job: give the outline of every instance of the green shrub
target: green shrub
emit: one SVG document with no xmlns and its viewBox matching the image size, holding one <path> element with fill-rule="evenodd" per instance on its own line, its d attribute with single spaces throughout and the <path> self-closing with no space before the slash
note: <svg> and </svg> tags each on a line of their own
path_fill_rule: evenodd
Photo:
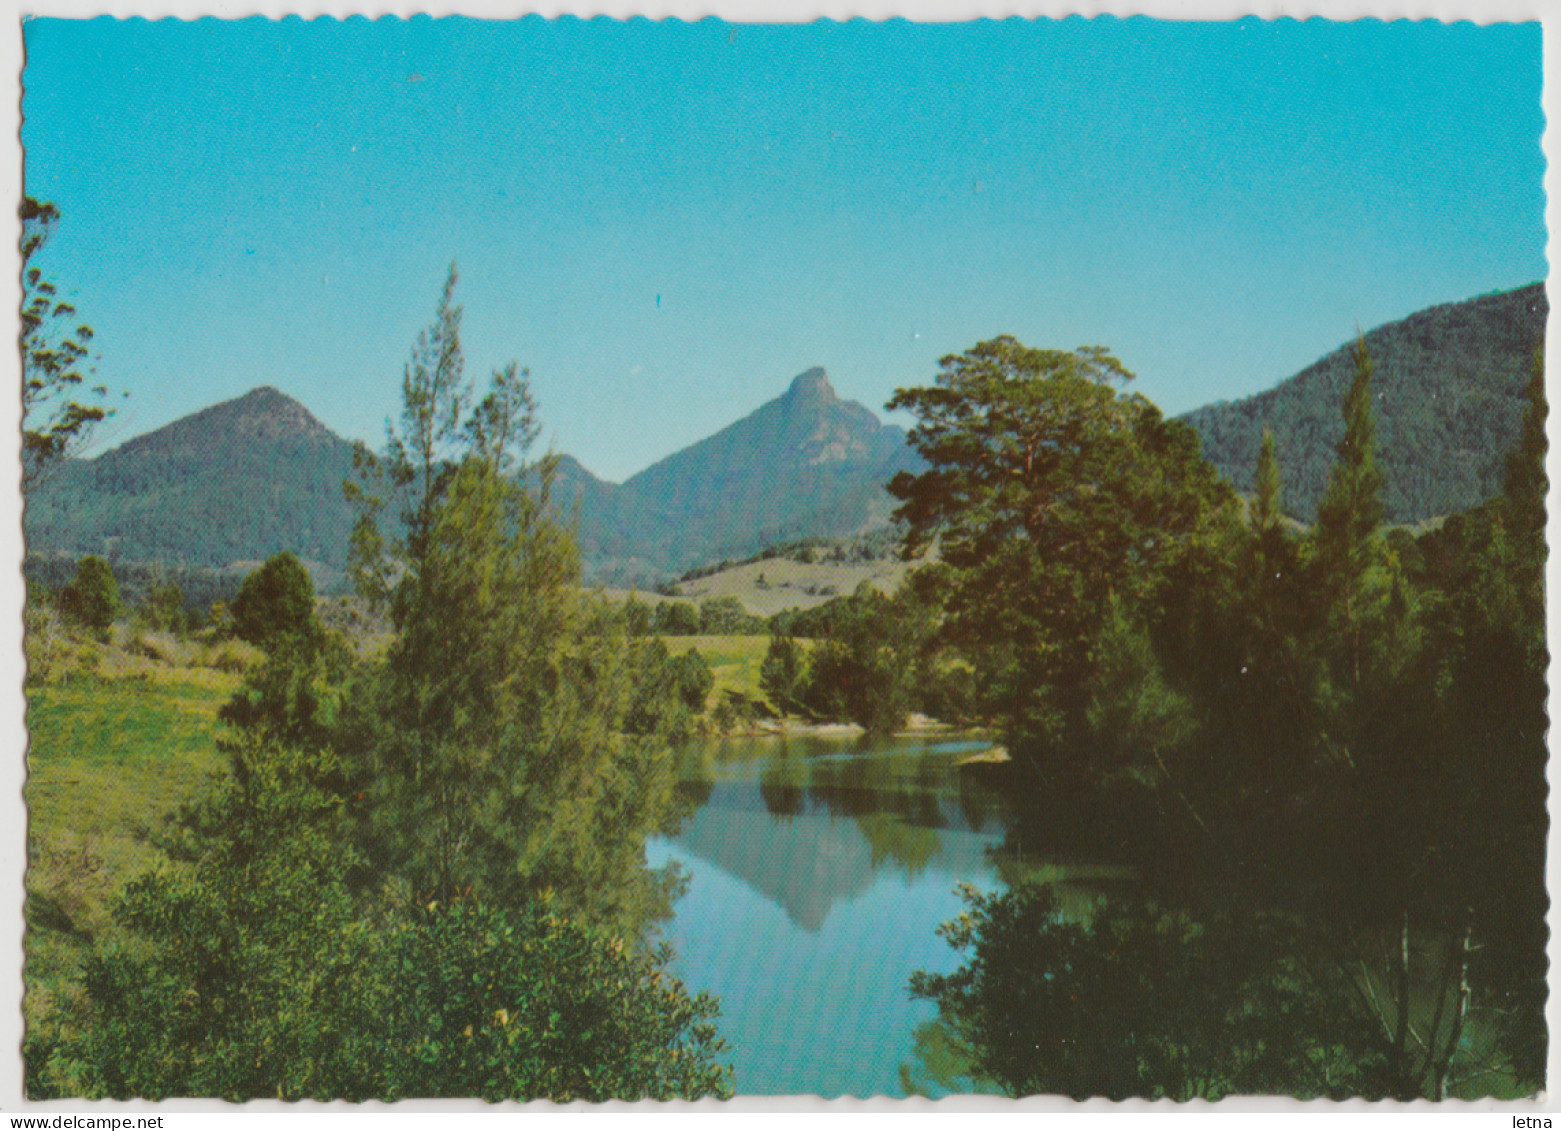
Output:
<svg viewBox="0 0 1561 1131">
<path fill-rule="evenodd" d="M 106 560 L 95 555 L 87 555 L 79 562 L 74 580 L 67 586 L 62 595 L 62 607 L 68 617 L 77 623 L 100 631 L 108 629 L 120 612 L 121 604 L 118 588 L 111 566 Z"/>
<path fill-rule="evenodd" d="M 640 952 L 619 937 L 560 916 L 545 896 L 512 908 L 463 902 L 414 906 L 354 897 L 348 882 L 358 861 L 343 839 L 344 807 L 332 762 L 259 744 L 244 744 L 234 753 L 233 774 L 214 797 L 184 813 L 169 852 L 193 865 L 189 872 L 153 871 L 128 886 L 114 914 L 128 941 L 100 945 L 86 963 L 85 984 L 95 1018 L 80 1034 L 30 1032 L 24 1052 L 30 1097 L 169 1097 L 394 1099 L 427 1096 L 573 1100 L 698 1098 L 730 1095 L 730 1069 L 715 1063 L 724 1046 L 715 1033 L 716 1002 L 703 994 L 692 997 L 665 970 L 667 952 Z"/>
<path fill-rule="evenodd" d="M 313 580 L 295 554 L 284 552 L 275 555 L 246 578 L 232 606 L 234 632 L 241 639 L 268 650 L 284 639 L 310 637 L 318 632 Z"/>
</svg>

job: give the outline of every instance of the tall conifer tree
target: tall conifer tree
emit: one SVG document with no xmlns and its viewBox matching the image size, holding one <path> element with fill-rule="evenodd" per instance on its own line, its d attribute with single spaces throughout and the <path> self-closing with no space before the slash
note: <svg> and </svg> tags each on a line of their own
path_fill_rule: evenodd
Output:
<svg viewBox="0 0 1561 1131">
<path fill-rule="evenodd" d="M 1322 581 L 1330 614 L 1347 654 L 1344 659 L 1348 678 L 1358 688 L 1361 682 L 1362 631 L 1367 574 L 1379 551 L 1378 531 L 1382 518 L 1381 490 L 1382 478 L 1376 459 L 1375 421 L 1371 401 L 1372 361 L 1363 336 L 1358 336 L 1354 353 L 1356 374 L 1343 402 L 1345 434 L 1337 448 L 1338 458 L 1330 477 L 1319 511 L 1315 535 Z"/>
</svg>

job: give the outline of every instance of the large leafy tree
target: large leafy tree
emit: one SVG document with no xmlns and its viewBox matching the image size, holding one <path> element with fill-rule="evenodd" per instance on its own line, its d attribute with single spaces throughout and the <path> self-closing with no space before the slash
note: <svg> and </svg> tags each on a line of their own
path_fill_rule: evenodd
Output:
<svg viewBox="0 0 1561 1131">
<path fill-rule="evenodd" d="M 903 502 L 894 517 L 908 526 L 907 547 L 914 552 L 936 540 L 942 556 L 947 612 L 942 638 L 968 651 L 990 692 L 989 707 L 1012 726 L 1013 736 L 1033 759 L 1060 770 L 1056 755 L 1085 734 L 1098 635 L 1115 605 L 1152 624 L 1171 565 L 1186 554 L 1213 518 L 1234 502 L 1232 493 L 1199 454 L 1197 436 L 1183 424 L 1166 420 L 1147 399 L 1117 391 L 1133 374 L 1101 346 L 1068 351 L 1033 349 L 1005 336 L 943 359 L 935 385 L 897 390 L 888 407 L 913 411 L 919 419 L 909 439 L 930 465 L 926 473 L 896 475 L 889 490 Z"/>
<path fill-rule="evenodd" d="M 23 488 L 28 489 L 39 483 L 62 458 L 80 450 L 87 443 L 95 426 L 112 413 L 101 403 L 108 393 L 105 385 L 89 383 L 93 375 L 92 328 L 80 320 L 75 306 L 61 297 L 56 285 L 32 261 L 51 236 L 61 216 L 57 206 L 27 196 L 21 206 L 24 291 L 20 343 L 23 368 Z"/>
</svg>

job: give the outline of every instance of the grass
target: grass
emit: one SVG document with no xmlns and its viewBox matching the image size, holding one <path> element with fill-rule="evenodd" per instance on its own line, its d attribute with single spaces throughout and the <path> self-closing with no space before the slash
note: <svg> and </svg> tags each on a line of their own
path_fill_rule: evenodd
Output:
<svg viewBox="0 0 1561 1131">
<path fill-rule="evenodd" d="M 242 681 L 238 672 L 161 663 L 116 641 L 95 649 L 90 672 L 75 667 L 56 682 L 28 686 L 28 779 L 23 791 L 28 811 L 27 930 L 24 1011 L 28 1024 L 57 1024 L 85 1008 L 78 976 L 91 939 L 114 931 L 110 911 L 114 895 L 129 881 L 162 860 L 154 841 L 167 815 L 203 794 L 227 762 L 218 745 L 221 728 L 216 712 Z"/>
<path fill-rule="evenodd" d="M 679 583 L 680 598 L 698 603 L 713 598 L 735 595 L 752 615 L 767 617 L 788 608 L 811 608 L 824 603 L 835 596 L 848 595 L 866 580 L 885 593 L 894 593 L 912 566 L 897 560 L 880 560 L 844 563 L 830 562 L 802 563 L 780 557 L 732 567 L 706 577 Z"/>
<path fill-rule="evenodd" d="M 726 690 L 736 691 L 750 698 L 764 699 L 759 686 L 760 669 L 769 644 L 769 635 L 746 636 L 667 636 L 661 638 L 671 654 L 679 655 L 694 647 L 711 667 L 715 682 L 714 689 L 717 694 Z"/>
</svg>

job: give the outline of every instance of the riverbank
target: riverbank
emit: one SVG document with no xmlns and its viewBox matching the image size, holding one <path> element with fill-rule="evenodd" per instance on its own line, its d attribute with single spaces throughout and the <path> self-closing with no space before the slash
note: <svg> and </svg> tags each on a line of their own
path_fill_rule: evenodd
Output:
<svg viewBox="0 0 1561 1131">
<path fill-rule="evenodd" d="M 807 737 L 860 738 L 867 734 L 866 728 L 851 722 L 815 722 L 787 717 L 755 720 L 744 728 L 730 732 L 728 737 Z M 907 737 L 942 734 L 979 736 L 984 732 L 977 728 L 962 727 L 937 720 L 925 715 L 913 713 L 909 716 L 905 725 L 893 731 L 889 737 Z"/>
</svg>

